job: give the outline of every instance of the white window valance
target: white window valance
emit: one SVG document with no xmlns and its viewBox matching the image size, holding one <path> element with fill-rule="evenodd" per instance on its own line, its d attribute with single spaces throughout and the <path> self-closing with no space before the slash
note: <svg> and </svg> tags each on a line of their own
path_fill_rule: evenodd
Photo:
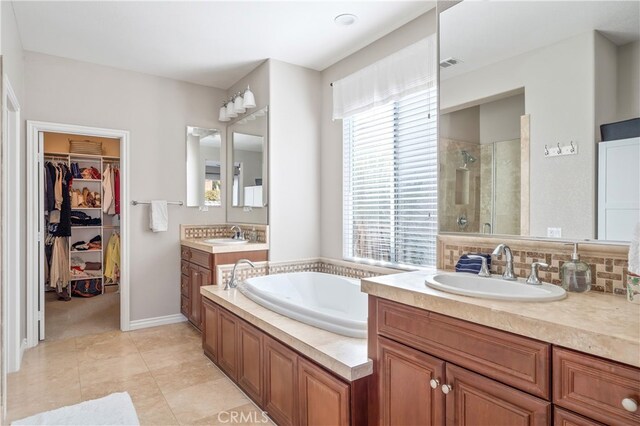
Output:
<svg viewBox="0 0 640 426">
<path fill-rule="evenodd" d="M 341 119 L 377 106 L 397 100 L 409 94 L 435 87 L 437 76 L 437 61 L 436 38 L 434 34 L 376 62 L 344 78 L 333 83 L 333 119 Z"/>
</svg>

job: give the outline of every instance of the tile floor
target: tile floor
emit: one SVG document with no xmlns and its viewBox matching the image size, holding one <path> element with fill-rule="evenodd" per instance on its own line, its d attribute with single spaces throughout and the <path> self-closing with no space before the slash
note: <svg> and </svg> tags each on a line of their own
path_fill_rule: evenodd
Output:
<svg viewBox="0 0 640 426">
<path fill-rule="evenodd" d="M 48 410 L 104 396 L 114 392 L 127 391 L 131 396 L 142 425 L 178 425 L 263 424 L 261 411 L 202 353 L 200 333 L 186 322 L 124 333 L 117 331 L 42 343 L 25 353 L 21 370 L 8 376 L 8 422 Z M 229 422 L 231 412 L 242 413 L 237 418 L 254 418 L 256 423 Z"/>
</svg>

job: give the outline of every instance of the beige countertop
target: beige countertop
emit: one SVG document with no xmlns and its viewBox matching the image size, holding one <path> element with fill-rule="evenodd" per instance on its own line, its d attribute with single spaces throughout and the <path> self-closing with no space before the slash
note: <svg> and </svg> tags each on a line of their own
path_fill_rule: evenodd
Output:
<svg viewBox="0 0 640 426">
<path fill-rule="evenodd" d="M 353 381 L 372 374 L 373 368 L 372 361 L 367 358 L 367 340 L 343 336 L 308 325 L 279 314 L 261 306 L 246 297 L 238 289 L 224 290 L 219 286 L 205 286 L 200 288 L 202 295 L 228 310 L 244 320 L 260 329 L 348 381 Z"/>
<path fill-rule="evenodd" d="M 228 244 L 230 245 L 206 243 L 203 239 L 191 239 L 183 238 L 181 241 L 181 245 L 214 254 L 221 253 L 243 252 L 265 250 L 269 250 L 269 244 L 265 243 Z"/>
<path fill-rule="evenodd" d="M 592 292 L 579 294 L 570 292 L 564 300 L 543 303 L 533 302 L 509 302 L 475 298 L 447 293 L 427 287 L 424 283 L 426 276 L 433 272 L 413 272 L 390 275 L 362 280 L 362 291 L 371 295 L 528 337 L 635 366 L 640 368 L 640 305 L 630 303 L 623 297 Z"/>
</svg>

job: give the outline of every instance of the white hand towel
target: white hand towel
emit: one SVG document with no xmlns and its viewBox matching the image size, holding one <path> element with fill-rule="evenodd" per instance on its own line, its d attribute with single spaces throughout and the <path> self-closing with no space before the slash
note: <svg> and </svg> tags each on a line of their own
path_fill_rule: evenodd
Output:
<svg viewBox="0 0 640 426">
<path fill-rule="evenodd" d="M 150 221 L 149 228 L 154 232 L 162 232 L 167 231 L 168 227 L 168 217 L 167 200 L 151 200 L 149 209 L 150 217 Z"/>
<path fill-rule="evenodd" d="M 628 266 L 628 271 L 637 275 L 640 275 L 640 221 L 636 226 L 633 233 L 631 240 L 629 249 Z"/>
</svg>

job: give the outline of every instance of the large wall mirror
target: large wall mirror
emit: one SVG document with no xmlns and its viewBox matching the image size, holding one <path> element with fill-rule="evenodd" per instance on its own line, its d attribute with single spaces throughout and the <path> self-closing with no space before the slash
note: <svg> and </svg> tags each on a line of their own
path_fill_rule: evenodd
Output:
<svg viewBox="0 0 640 426">
<path fill-rule="evenodd" d="M 222 185 L 221 136 L 217 129 L 208 129 L 199 127 L 187 126 L 186 149 L 187 197 L 187 207 L 218 207 L 222 205 L 221 194 Z"/>
<path fill-rule="evenodd" d="M 619 1 L 529 2 L 485 2 L 463 1 L 439 13 L 440 26 L 439 219 L 441 232 L 517 235 L 569 239 L 598 239 L 628 241 L 640 216 L 640 138 L 630 141 L 623 154 L 602 152 L 611 142 L 602 139 L 600 126 L 640 117 L 640 2 Z"/>
<path fill-rule="evenodd" d="M 231 206 L 251 210 L 255 208 L 264 208 L 267 204 L 267 141 L 268 129 L 267 108 L 265 107 L 241 119 L 230 126 L 229 133 L 231 140 L 231 177 L 229 183 L 229 189 L 231 196 Z"/>
</svg>

